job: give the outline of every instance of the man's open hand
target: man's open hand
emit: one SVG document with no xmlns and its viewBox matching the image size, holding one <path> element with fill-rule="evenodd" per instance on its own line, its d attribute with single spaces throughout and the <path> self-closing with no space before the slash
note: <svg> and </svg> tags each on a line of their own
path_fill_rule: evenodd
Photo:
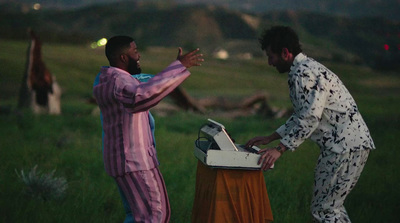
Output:
<svg viewBox="0 0 400 223">
<path fill-rule="evenodd" d="M 193 66 L 201 66 L 201 62 L 204 62 L 203 55 L 198 53 L 199 49 L 194 50 L 184 55 L 182 55 L 182 49 L 180 46 L 177 58 L 186 68 L 189 68 Z"/>
</svg>

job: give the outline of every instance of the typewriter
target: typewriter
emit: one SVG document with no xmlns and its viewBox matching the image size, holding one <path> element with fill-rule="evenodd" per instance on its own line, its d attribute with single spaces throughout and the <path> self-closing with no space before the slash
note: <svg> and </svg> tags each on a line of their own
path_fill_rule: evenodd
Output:
<svg viewBox="0 0 400 223">
<path fill-rule="evenodd" d="M 236 169 L 260 169 L 261 164 L 257 164 L 260 157 L 257 153 L 260 149 L 254 145 L 252 148 L 247 148 L 243 145 L 235 143 L 235 142 L 228 133 L 224 125 L 208 118 L 208 122 L 199 129 L 198 137 L 196 141 L 195 140 L 194 153 L 195 157 L 207 166 L 215 168 Z"/>
</svg>

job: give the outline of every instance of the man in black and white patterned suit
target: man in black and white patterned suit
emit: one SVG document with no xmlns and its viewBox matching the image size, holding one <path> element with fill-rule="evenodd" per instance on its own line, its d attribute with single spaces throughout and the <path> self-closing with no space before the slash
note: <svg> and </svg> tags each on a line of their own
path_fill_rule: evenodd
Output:
<svg viewBox="0 0 400 223">
<path fill-rule="evenodd" d="M 341 81 L 334 73 L 318 62 L 302 53 L 298 37 L 294 30 L 289 27 L 281 26 L 275 26 L 264 32 L 260 40 L 262 50 L 266 52 L 269 64 L 275 67 L 279 73 L 288 73 L 288 81 L 290 96 L 294 109 L 292 116 L 270 136 L 258 136 L 248 141 L 246 146 L 265 145 L 275 140 L 281 140 L 276 148 L 268 148 L 260 150 L 261 155 L 259 163 L 262 163 L 262 169 L 267 170 L 284 152 L 289 150 L 294 151 L 308 138 L 317 143 L 321 150 L 315 170 L 314 191 L 311 206 L 311 211 L 315 222 L 351 222 L 343 205 L 345 199 L 357 182 L 369 155 L 370 149 L 376 149 L 367 126 L 363 119 L 353 98 Z"/>
</svg>

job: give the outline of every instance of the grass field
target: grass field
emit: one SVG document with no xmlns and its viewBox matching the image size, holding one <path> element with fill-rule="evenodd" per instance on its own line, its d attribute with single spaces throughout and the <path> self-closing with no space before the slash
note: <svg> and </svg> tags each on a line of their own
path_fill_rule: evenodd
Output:
<svg viewBox="0 0 400 223">
<path fill-rule="evenodd" d="M 100 67 L 107 64 L 102 49 L 91 50 L 89 46 L 76 46 L 56 44 L 43 46 L 43 57 L 49 69 L 56 77 L 63 90 L 62 101 L 62 116 L 34 115 L 27 111 L 16 111 L 17 96 L 25 65 L 28 43 L 0 40 L 0 110 L 0 208 L 2 212 L 0 222 L 122 222 L 124 215 L 118 192 L 112 179 L 105 174 L 101 154 L 101 133 L 98 115 L 91 115 L 96 106 L 86 103 L 91 96 L 92 82 Z M 327 66 L 337 73 L 352 93 L 369 127 L 377 147 L 371 154 L 360 181 L 346 201 L 346 207 L 353 222 L 394 223 L 400 221 L 400 177 L 398 173 L 400 152 L 397 138 L 400 134 L 400 74 L 379 72 L 363 67 L 325 62 Z M 194 194 L 195 174 L 197 161 L 193 154 L 193 146 L 199 127 L 209 118 L 223 122 L 237 142 L 244 142 L 252 137 L 273 132 L 286 119 L 273 119 L 257 116 L 232 119 L 211 113 L 202 115 L 185 112 L 178 112 L 167 117 L 155 114 L 158 156 L 166 183 L 172 209 L 171 222 L 190 222 Z M 290 108 L 286 78 L 268 66 L 265 58 L 244 61 L 236 60 L 219 61 L 206 56 L 203 66 L 192 69 L 192 76 L 182 85 L 194 98 L 220 96 L 240 99 L 259 91 L 268 94 L 271 105 L 283 108 Z M 313 180 L 313 170 L 318 154 L 318 146 L 307 140 L 296 152 L 286 154 L 276 162 L 275 169 L 264 174 L 275 220 L 279 223 L 307 223 L 311 221 L 309 209 Z M 56 170 L 53 176 L 66 178 L 68 185 L 65 196 L 57 200 L 43 200 L 27 196 L 25 192 L 26 186 L 20 180 L 16 172 L 31 170 L 36 164 L 39 171 L 46 173 Z M 166 66 L 176 57 L 177 49 L 149 48 L 142 52 L 141 64 L 145 73 L 156 73 Z"/>
</svg>

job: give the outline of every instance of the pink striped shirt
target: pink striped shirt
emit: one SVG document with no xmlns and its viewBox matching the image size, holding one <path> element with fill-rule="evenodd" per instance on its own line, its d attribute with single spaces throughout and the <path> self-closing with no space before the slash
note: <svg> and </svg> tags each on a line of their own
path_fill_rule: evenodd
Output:
<svg viewBox="0 0 400 223">
<path fill-rule="evenodd" d="M 103 115 L 104 143 L 104 151 L 103 156 L 106 172 L 110 175 L 114 177 L 123 175 L 128 172 L 151 169 L 159 165 L 156 156 L 156 151 L 154 147 L 152 133 L 150 128 L 148 110 L 156 105 L 166 96 L 184 81 L 191 74 L 177 59 L 165 69 L 147 82 L 140 82 L 125 71 L 115 67 L 102 67 L 101 71 L 99 84 L 93 88 L 93 92 L 99 106 Z"/>
</svg>

